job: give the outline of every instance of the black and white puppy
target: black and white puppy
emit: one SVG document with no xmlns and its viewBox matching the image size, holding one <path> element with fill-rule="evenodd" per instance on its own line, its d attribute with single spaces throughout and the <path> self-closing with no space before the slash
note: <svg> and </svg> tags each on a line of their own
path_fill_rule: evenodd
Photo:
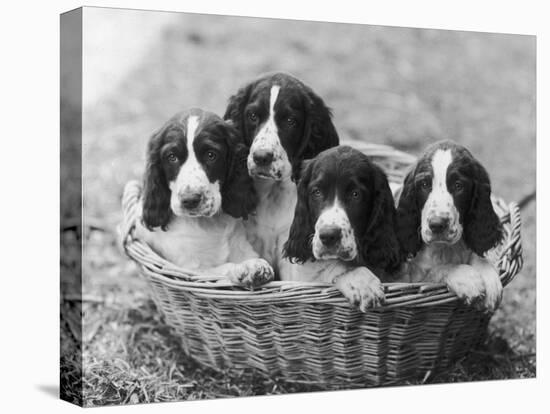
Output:
<svg viewBox="0 0 550 414">
<path fill-rule="evenodd" d="M 293 218 L 293 214 L 296 201 L 296 186 L 294 179 L 300 168 L 302 160 L 312 158 L 325 149 L 338 145 L 338 136 L 331 119 L 331 113 L 321 98 L 300 80 L 288 74 L 282 73 L 275 73 L 262 76 L 243 87 L 230 99 L 224 118 L 232 121 L 240 131 L 250 149 L 247 161 L 248 171 L 253 180 L 259 199 L 255 213 L 246 223 L 247 233 L 256 250 L 272 264 L 283 280 L 288 279 L 285 267 L 290 265 L 283 257 L 282 252 Z"/>
<path fill-rule="evenodd" d="M 186 269 L 201 271 L 226 277 L 233 282 L 247 286 L 254 286 L 267 282 L 273 278 L 273 268 L 257 254 L 247 239 L 242 221 L 256 206 L 257 198 L 245 164 L 248 150 L 234 126 L 212 113 L 197 109 L 192 109 L 175 115 L 150 139 L 147 150 L 147 159 L 142 198 L 142 226 L 138 226 L 136 236 L 143 239 L 158 253 L 171 262 Z"/>
<path fill-rule="evenodd" d="M 375 274 L 383 275 L 396 269 L 400 262 L 399 244 L 395 232 L 395 208 L 392 194 L 385 173 L 363 153 L 348 146 L 340 146 L 326 150 L 310 161 L 305 162 L 301 178 L 298 185 L 298 200 L 288 240 L 285 245 L 285 255 L 293 261 L 300 263 L 317 262 L 320 266 L 329 267 L 330 262 L 344 263 L 352 270 L 345 273 L 331 272 L 322 274 L 324 281 L 334 283 L 351 302 L 365 309 L 371 305 L 378 305 L 383 299 L 383 291 L 380 281 Z M 311 265 L 298 271 L 307 275 Z M 319 280 L 316 273 L 313 280 Z"/>
<path fill-rule="evenodd" d="M 498 306 L 502 293 L 502 286 L 496 268 L 484 257 L 485 253 L 496 246 L 502 238 L 502 229 L 500 221 L 491 204 L 491 188 L 488 173 L 466 148 L 451 141 L 441 141 L 430 146 L 418 161 L 406 178 L 398 201 L 397 218 L 398 237 L 402 249 L 409 259 L 402 270 L 402 277 L 411 282 L 429 281 L 446 283 L 451 290 L 468 303 L 473 303 L 492 311 Z"/>
</svg>

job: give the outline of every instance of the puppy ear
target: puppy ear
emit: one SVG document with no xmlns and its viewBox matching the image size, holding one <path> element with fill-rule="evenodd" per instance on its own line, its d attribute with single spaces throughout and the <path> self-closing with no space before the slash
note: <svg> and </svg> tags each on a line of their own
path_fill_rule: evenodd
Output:
<svg viewBox="0 0 550 414">
<path fill-rule="evenodd" d="M 309 210 L 308 195 L 308 186 L 311 178 L 313 166 L 313 162 L 308 162 L 303 167 L 302 176 L 297 187 L 297 202 L 293 221 L 290 228 L 288 240 L 284 243 L 283 256 L 288 258 L 292 262 L 303 263 L 308 260 L 314 260 L 311 243 L 314 233 L 314 229 Z"/>
<path fill-rule="evenodd" d="M 306 121 L 304 129 L 304 135 L 302 139 L 302 143 L 293 162 L 293 178 L 297 175 L 296 170 L 299 166 L 299 162 L 304 159 L 311 159 L 317 156 L 321 152 L 325 150 L 339 145 L 339 137 L 332 121 L 332 116 L 331 111 L 325 104 L 323 100 L 308 87 L 306 86 L 306 94 L 307 96 L 305 104 L 306 112 Z"/>
<path fill-rule="evenodd" d="M 224 212 L 236 218 L 242 218 L 247 219 L 249 214 L 256 208 L 257 202 L 257 197 L 251 176 L 249 176 L 247 166 L 247 159 L 249 148 L 245 146 L 239 133 L 230 122 L 226 122 L 227 141 L 229 152 L 229 166 L 226 178 L 222 185 L 221 191 L 222 197 L 222 208 Z"/>
<path fill-rule="evenodd" d="M 246 135 L 245 120 L 245 108 L 248 102 L 253 87 L 253 83 L 239 89 L 236 94 L 232 95 L 229 99 L 227 108 L 223 117 L 226 120 L 230 121 L 241 134 L 245 140 L 247 139 Z"/>
<path fill-rule="evenodd" d="M 147 160 L 144 181 L 142 199 L 142 221 L 145 227 L 151 230 L 155 227 L 161 227 L 162 230 L 166 230 L 166 227 L 172 216 L 172 212 L 170 206 L 170 199 L 171 193 L 162 166 L 160 153 L 165 126 L 150 138 L 147 150 Z"/>
<path fill-rule="evenodd" d="M 398 240 L 403 254 L 408 255 L 415 255 L 420 249 L 422 245 L 422 240 L 420 235 L 421 217 L 416 198 L 416 193 L 414 180 L 415 172 L 415 168 L 412 169 L 405 178 L 399 199 L 396 215 L 396 231 Z"/>
<path fill-rule="evenodd" d="M 311 159 L 306 159 L 308 160 L 303 160 L 299 162 L 297 162 L 295 167 L 293 170 L 293 175 L 292 177 L 295 182 L 297 182 L 301 179 L 309 164 L 310 164 L 314 161 Z"/>
<path fill-rule="evenodd" d="M 392 193 L 386 176 L 382 169 L 373 164 L 374 172 L 374 200 L 372 205 L 371 212 L 365 233 L 361 239 L 361 245 L 360 250 L 362 257 L 364 263 L 373 268 L 388 271 L 392 271 L 398 267 L 401 258 L 399 244 L 395 230 L 396 212 Z"/>
<path fill-rule="evenodd" d="M 495 212 L 490 198 L 491 192 L 491 187 L 488 174 L 484 167 L 474 159 L 473 187 L 470 207 L 464 219 L 464 235 L 465 241 L 470 249 L 480 256 L 482 256 L 489 250 L 494 247 L 501 241 L 503 236 L 502 229 L 502 225 L 498 216 Z"/>
</svg>

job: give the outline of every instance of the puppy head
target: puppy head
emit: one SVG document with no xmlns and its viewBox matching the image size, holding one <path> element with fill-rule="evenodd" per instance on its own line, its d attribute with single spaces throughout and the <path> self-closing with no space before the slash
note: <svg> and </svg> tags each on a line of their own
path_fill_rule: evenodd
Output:
<svg viewBox="0 0 550 414">
<path fill-rule="evenodd" d="M 281 180 L 291 177 L 295 178 L 302 160 L 312 158 L 325 149 L 338 145 L 338 136 L 332 122 L 330 111 L 325 105 L 321 98 L 299 80 L 291 75 L 283 73 L 276 73 L 263 76 L 240 89 L 229 101 L 224 118 L 232 120 L 241 132 L 250 148 L 247 164 L 250 175 L 254 177 L 275 180 Z"/>
<path fill-rule="evenodd" d="M 296 261 L 337 259 L 381 269 L 389 269 L 395 267 L 399 260 L 398 244 L 394 229 L 395 210 L 392 195 L 385 174 L 362 153 L 347 146 L 341 146 L 324 151 L 311 161 L 306 162 L 298 187 L 298 199 L 294 218 L 285 247 L 285 255 Z"/>
<path fill-rule="evenodd" d="M 463 238 L 468 247 L 476 253 L 482 255 L 497 244 L 502 238 L 501 223 L 493 208 L 490 198 L 491 190 L 488 174 L 481 164 L 463 147 L 450 141 L 441 141 L 429 147 L 406 178 L 398 205 L 397 216 L 398 237 L 405 253 L 415 255 L 423 244 L 439 243 L 446 244 L 454 244 Z"/>
<path fill-rule="evenodd" d="M 197 109 L 192 109 L 175 115 L 150 139 L 147 150 L 147 164 L 144 180 L 143 207 L 143 222 L 149 228 L 160 227 L 164 229 L 173 215 L 184 217 L 210 217 L 223 210 L 235 217 L 245 217 L 255 205 L 255 196 L 252 183 L 246 171 L 245 158 L 248 151 L 234 127 L 214 114 Z"/>
</svg>

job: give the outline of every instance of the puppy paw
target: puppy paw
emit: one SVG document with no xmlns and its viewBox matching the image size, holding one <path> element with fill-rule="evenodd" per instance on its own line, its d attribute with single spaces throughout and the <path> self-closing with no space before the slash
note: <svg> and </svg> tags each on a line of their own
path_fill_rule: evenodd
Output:
<svg viewBox="0 0 550 414">
<path fill-rule="evenodd" d="M 479 272 L 469 265 L 456 265 L 448 274 L 445 281 L 449 290 L 454 293 L 467 304 L 470 305 L 478 306 L 483 303 L 486 294 L 485 289 L 485 284 Z"/>
<path fill-rule="evenodd" d="M 383 287 L 380 281 L 371 271 L 364 267 L 360 267 L 352 270 L 336 279 L 335 284 L 337 288 L 350 302 L 353 306 L 357 306 L 362 312 L 366 312 L 370 308 L 379 307 L 384 301 L 385 297 Z"/>
<path fill-rule="evenodd" d="M 485 289 L 485 297 L 482 303 L 484 310 L 491 313 L 495 311 L 498 307 L 501 301 L 502 297 L 503 287 L 498 274 L 494 269 L 489 269 L 486 271 L 481 273 L 481 276 L 484 283 Z"/>
<path fill-rule="evenodd" d="M 274 270 L 265 259 L 256 258 L 247 260 L 239 264 L 233 276 L 233 282 L 247 288 L 252 288 L 260 286 L 273 280 L 274 278 Z"/>
</svg>

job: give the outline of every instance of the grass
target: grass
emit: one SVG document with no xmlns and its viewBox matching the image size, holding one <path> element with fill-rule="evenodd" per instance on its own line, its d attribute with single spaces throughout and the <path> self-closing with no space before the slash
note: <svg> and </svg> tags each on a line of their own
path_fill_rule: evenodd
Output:
<svg viewBox="0 0 550 414">
<path fill-rule="evenodd" d="M 469 147 L 490 171 L 494 192 L 508 200 L 517 200 L 535 188 L 535 42 L 533 37 L 349 25 L 184 15 L 165 29 L 162 38 L 135 69 L 110 93 L 86 111 L 84 126 L 84 180 L 85 252 L 83 263 L 83 388 L 87 406 L 97 405 L 314 391 L 318 388 L 253 377 L 253 373 L 221 374 L 199 366 L 184 355 L 149 298 L 143 281 L 137 276 L 136 268 L 116 248 L 114 228 L 121 216 L 119 202 L 124 182 L 142 175 L 145 145 L 148 136 L 174 112 L 192 105 L 222 113 L 228 96 L 246 81 L 265 71 L 286 70 L 307 81 L 333 109 L 336 125 L 344 142 L 360 140 L 389 144 L 415 154 L 437 139 L 452 138 Z M 465 360 L 458 361 L 449 372 L 430 375 L 423 381 L 432 383 L 532 377 L 536 376 L 535 311 L 535 203 L 523 209 L 523 239 L 525 267 L 506 289 L 503 303 L 491 322 L 489 341 Z"/>
</svg>

